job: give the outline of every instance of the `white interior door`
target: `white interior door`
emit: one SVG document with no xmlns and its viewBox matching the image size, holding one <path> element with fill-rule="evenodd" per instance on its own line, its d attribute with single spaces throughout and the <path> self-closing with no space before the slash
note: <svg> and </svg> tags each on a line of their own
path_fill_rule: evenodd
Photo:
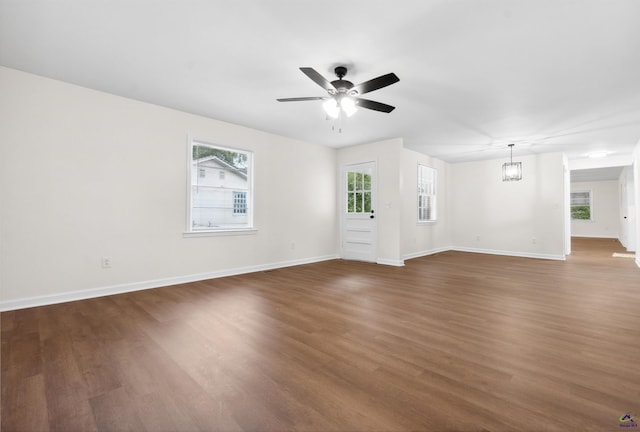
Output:
<svg viewBox="0 0 640 432">
<path fill-rule="evenodd" d="M 377 256 L 376 172 L 376 165 L 374 161 L 347 165 L 342 168 L 341 207 L 341 258 L 346 259 L 376 262 Z"/>
<path fill-rule="evenodd" d="M 624 175 L 620 184 L 620 206 L 621 228 L 619 240 L 626 249 L 630 252 L 637 251 L 636 236 L 636 226 L 635 219 L 637 216 L 637 208 L 635 201 L 635 191 L 633 171 L 630 167 L 625 167 L 623 171 Z"/>
<path fill-rule="evenodd" d="M 628 239 L 628 213 L 626 175 L 619 185 L 620 189 L 620 220 L 621 226 L 619 239 L 622 245 L 626 248 L 628 245 L 627 239 Z"/>
</svg>

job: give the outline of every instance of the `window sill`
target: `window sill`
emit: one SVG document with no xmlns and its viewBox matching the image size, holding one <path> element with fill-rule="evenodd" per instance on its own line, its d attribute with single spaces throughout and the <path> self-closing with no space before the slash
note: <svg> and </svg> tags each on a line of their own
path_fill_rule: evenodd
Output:
<svg viewBox="0 0 640 432">
<path fill-rule="evenodd" d="M 213 237 L 220 236 L 227 236 L 250 235 L 254 235 L 258 232 L 256 228 L 237 228 L 235 229 L 213 230 L 209 230 L 186 232 L 183 233 L 183 238 Z"/>
<path fill-rule="evenodd" d="M 437 220 L 433 220 L 429 221 L 419 221 L 417 222 L 417 226 L 426 225 L 432 225 L 438 222 Z"/>
</svg>

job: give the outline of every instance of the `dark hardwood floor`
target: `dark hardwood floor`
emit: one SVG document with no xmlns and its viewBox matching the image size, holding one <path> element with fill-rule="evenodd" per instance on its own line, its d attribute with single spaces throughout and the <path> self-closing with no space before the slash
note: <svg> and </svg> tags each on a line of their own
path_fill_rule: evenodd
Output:
<svg viewBox="0 0 640 432">
<path fill-rule="evenodd" d="M 630 258 L 611 258 L 612 251 L 623 251 L 615 240 L 573 239 L 574 253 L 564 262 L 451 252 L 410 260 L 401 268 L 340 260 L 69 303 L 2 313 L 1 431 L 327 431 L 621 431 L 619 417 L 629 412 L 640 422 L 640 270 Z"/>
</svg>

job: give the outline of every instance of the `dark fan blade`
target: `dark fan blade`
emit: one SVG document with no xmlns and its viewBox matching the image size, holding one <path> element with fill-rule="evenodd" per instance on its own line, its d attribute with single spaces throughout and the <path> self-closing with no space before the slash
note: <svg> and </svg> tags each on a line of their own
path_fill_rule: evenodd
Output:
<svg viewBox="0 0 640 432">
<path fill-rule="evenodd" d="M 336 90 L 332 84 L 320 74 L 312 68 L 308 67 L 301 67 L 300 70 L 312 80 L 323 88 L 327 91 L 331 91 L 335 92 Z"/>
<path fill-rule="evenodd" d="M 277 99 L 277 101 L 282 102 L 304 101 L 319 100 L 323 100 L 328 98 L 326 97 L 299 97 L 295 98 L 283 98 Z"/>
<path fill-rule="evenodd" d="M 390 74 L 383 75 L 373 79 L 354 86 L 351 90 L 355 90 L 359 93 L 356 94 L 363 94 L 385 87 L 395 83 L 399 81 L 399 78 L 393 73 L 388 73 Z"/>
<path fill-rule="evenodd" d="M 358 106 L 369 109 L 384 112 L 389 113 L 395 109 L 395 107 L 382 103 L 370 100 L 358 98 L 354 98 Z"/>
</svg>

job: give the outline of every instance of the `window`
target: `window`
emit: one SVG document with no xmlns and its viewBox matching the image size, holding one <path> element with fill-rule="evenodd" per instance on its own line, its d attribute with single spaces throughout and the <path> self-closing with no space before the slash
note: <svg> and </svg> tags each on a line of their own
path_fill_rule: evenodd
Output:
<svg viewBox="0 0 640 432">
<path fill-rule="evenodd" d="M 418 165 L 418 222 L 437 221 L 437 216 L 436 184 L 437 172 L 435 169 L 422 165 Z"/>
<path fill-rule="evenodd" d="M 199 141 L 192 140 L 190 144 L 190 195 L 188 213 L 189 213 L 187 230 L 191 233 L 203 232 L 247 230 L 253 228 L 252 207 L 252 164 L 253 156 L 252 152 L 223 147 Z M 218 172 L 218 178 L 214 175 L 201 175 L 203 171 L 213 173 Z"/>
<path fill-rule="evenodd" d="M 246 192 L 233 192 L 233 204 L 234 202 L 233 211 L 234 214 L 247 214 L 247 209 Z"/>
<path fill-rule="evenodd" d="M 592 205 L 591 201 L 592 199 L 591 195 L 591 191 L 580 191 L 578 192 L 571 192 L 570 196 L 571 218 L 575 220 L 592 220 L 592 214 L 591 209 Z"/>
<path fill-rule="evenodd" d="M 204 178 L 206 175 L 206 170 L 204 168 L 200 168 L 199 171 L 199 176 L 200 178 Z"/>
</svg>

